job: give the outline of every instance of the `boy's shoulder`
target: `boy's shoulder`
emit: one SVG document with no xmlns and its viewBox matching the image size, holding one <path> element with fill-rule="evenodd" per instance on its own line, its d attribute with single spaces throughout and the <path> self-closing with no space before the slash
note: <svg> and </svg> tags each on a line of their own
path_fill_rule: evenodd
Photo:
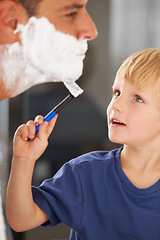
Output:
<svg viewBox="0 0 160 240">
<path fill-rule="evenodd" d="M 121 150 L 121 148 L 117 148 L 109 151 L 102 150 L 89 152 L 90 153 L 86 153 L 76 158 L 71 160 L 69 163 L 70 165 L 75 166 L 87 164 L 91 165 L 96 164 L 98 164 L 102 162 L 105 164 L 111 162 L 116 158 L 120 158 L 119 157 Z"/>
</svg>

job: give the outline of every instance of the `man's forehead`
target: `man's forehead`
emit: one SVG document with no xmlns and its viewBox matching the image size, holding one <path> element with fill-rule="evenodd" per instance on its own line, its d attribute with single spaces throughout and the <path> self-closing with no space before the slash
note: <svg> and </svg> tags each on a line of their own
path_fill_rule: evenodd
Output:
<svg viewBox="0 0 160 240">
<path fill-rule="evenodd" d="M 80 8 L 85 8 L 87 3 L 88 3 L 88 0 L 41 0 L 37 7 L 36 15 L 37 17 L 46 16 L 50 13 L 52 12 L 53 13 L 52 17 L 55 17 L 57 13 L 58 15 L 59 13 L 61 14 L 66 12 L 73 11 Z M 50 16 L 51 18 L 51 15 Z"/>
<path fill-rule="evenodd" d="M 88 0 L 53 0 L 53 5 L 55 1 L 56 2 L 60 4 L 59 5 L 67 7 L 68 5 L 68 7 L 71 6 L 75 6 L 73 5 L 78 6 L 80 5 L 85 6 L 88 2 Z"/>
<path fill-rule="evenodd" d="M 72 4 L 77 4 L 75 3 L 80 4 L 85 4 L 89 1 L 87 0 L 59 0 L 59 1 L 64 3 L 65 4 L 69 4 L 67 3 Z"/>
</svg>

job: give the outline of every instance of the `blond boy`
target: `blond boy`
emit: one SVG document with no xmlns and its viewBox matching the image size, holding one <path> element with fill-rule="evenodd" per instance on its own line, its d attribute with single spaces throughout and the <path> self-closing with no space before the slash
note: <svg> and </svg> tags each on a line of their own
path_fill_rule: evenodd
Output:
<svg viewBox="0 0 160 240">
<path fill-rule="evenodd" d="M 14 150 L 11 173 L 8 187 L 6 204 L 8 220 L 12 228 L 18 231 L 24 231 L 35 227 L 42 224 L 54 226 L 61 222 L 66 224 L 72 228 L 70 240 L 112 240 L 131 240 L 136 239 L 151 240 L 159 240 L 160 234 L 160 146 L 160 49 L 147 49 L 134 54 L 128 58 L 122 65 L 118 71 L 113 86 L 113 96 L 107 110 L 108 119 L 109 137 L 111 141 L 118 143 L 123 144 L 123 147 L 109 151 L 99 151 L 88 153 L 70 161 L 63 166 L 53 178 L 43 182 L 40 187 L 31 187 L 32 176 L 35 163 L 47 146 L 47 140 L 54 126 L 56 118 L 49 123 L 44 122 L 42 117 L 38 116 L 34 122 L 30 121 L 25 125 L 20 126 L 15 135 L 14 144 Z M 37 123 L 41 124 L 39 132 L 35 137 L 35 126 Z"/>
</svg>

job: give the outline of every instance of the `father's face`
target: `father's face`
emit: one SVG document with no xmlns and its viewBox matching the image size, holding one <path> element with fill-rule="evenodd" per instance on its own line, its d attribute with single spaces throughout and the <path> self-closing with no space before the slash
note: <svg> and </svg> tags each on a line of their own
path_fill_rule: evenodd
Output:
<svg viewBox="0 0 160 240">
<path fill-rule="evenodd" d="M 75 84 L 70 85 L 79 78 L 82 73 L 83 65 L 83 61 L 86 51 L 86 41 L 91 40 L 97 37 L 97 31 L 93 22 L 86 9 L 87 0 L 41 0 L 39 4 L 37 5 L 35 15 L 35 20 L 32 18 L 28 19 L 25 9 L 19 4 L 10 0 L 2 1 L 0 6 L 3 11 L 4 9 L 3 16 L 6 24 L 3 29 L 0 25 L 0 44 L 2 44 L 0 59 L 0 100 L 18 95 L 34 85 L 50 81 L 63 81 L 65 85 L 73 95 L 80 93 Z M 5 52 L 5 59 L 3 53 L 3 46 L 11 42 L 11 48 Z M 17 24 L 24 26 L 23 33 L 15 30 L 17 28 Z M 14 43 L 19 41 L 20 45 L 14 44 Z M 48 20 L 48 24 L 42 17 Z M 37 29 L 36 31 L 33 31 L 33 27 Z M 40 21 L 44 21 L 42 26 Z M 39 79 L 36 83 L 34 79 Z M 59 35 L 59 31 L 63 33 Z M 63 67 L 63 75 L 61 70 Z M 75 38 L 71 37 L 68 36 L 74 36 Z M 52 29 L 52 27 L 58 31 Z"/>
<path fill-rule="evenodd" d="M 57 30 L 74 36 L 78 39 L 82 39 L 86 38 L 89 39 L 93 39 L 97 37 L 97 31 L 95 26 L 93 22 L 86 9 L 87 1 L 88 0 L 42 0 L 38 6 L 37 5 L 36 17 L 39 18 L 43 16 L 45 16 L 52 23 L 53 23 Z"/>
</svg>

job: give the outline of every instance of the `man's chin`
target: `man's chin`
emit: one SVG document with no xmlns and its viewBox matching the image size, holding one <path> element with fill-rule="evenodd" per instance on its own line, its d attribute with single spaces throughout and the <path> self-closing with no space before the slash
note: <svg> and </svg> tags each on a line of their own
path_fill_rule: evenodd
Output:
<svg viewBox="0 0 160 240">
<path fill-rule="evenodd" d="M 15 84 L 9 87 L 10 86 L 5 86 L 2 79 L 0 79 L 0 101 L 2 101 L 2 100 L 11 98 L 15 97 L 19 95 L 23 92 L 27 90 L 26 88 L 23 90 L 19 91 L 18 86 L 18 84 L 15 80 Z"/>
<path fill-rule="evenodd" d="M 0 87 L 0 101 L 5 100 L 3 99 L 7 99 L 13 97 L 9 90 L 4 89 L 6 88 Z"/>
</svg>

